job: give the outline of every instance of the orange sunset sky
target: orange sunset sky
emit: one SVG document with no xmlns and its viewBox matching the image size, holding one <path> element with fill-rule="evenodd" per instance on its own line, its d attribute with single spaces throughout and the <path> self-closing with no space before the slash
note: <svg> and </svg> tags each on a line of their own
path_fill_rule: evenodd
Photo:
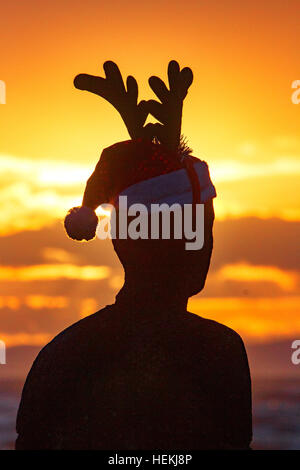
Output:
<svg viewBox="0 0 300 470">
<path fill-rule="evenodd" d="M 108 59 L 117 62 L 123 75 L 133 74 L 139 82 L 139 99 L 153 97 L 147 81 L 153 73 L 165 78 L 169 59 L 177 59 L 181 66 L 191 66 L 195 78 L 184 104 L 183 131 L 196 156 L 207 161 L 218 193 L 216 201 L 215 248 L 205 291 L 191 299 L 189 308 L 200 315 L 220 321 L 236 329 L 247 342 L 270 341 L 277 338 L 300 337 L 299 237 L 300 233 L 299 177 L 300 173 L 300 105 L 291 103 L 292 82 L 300 78 L 299 42 L 300 4 L 299 0 L 283 1 L 156 1 L 149 2 L 125 1 L 10 0 L 1 2 L 0 19 L 0 79 L 6 83 L 6 104 L 0 106 L 0 257 L 0 338 L 9 345 L 43 345 L 63 328 L 111 302 L 122 283 L 122 270 L 109 242 L 96 240 L 87 244 L 73 242 L 65 235 L 61 221 L 69 207 L 80 204 L 86 180 L 96 164 L 103 148 L 128 137 L 121 119 L 112 106 L 97 96 L 74 89 L 72 81 L 75 75 L 82 72 L 103 76 L 102 63 Z"/>
</svg>

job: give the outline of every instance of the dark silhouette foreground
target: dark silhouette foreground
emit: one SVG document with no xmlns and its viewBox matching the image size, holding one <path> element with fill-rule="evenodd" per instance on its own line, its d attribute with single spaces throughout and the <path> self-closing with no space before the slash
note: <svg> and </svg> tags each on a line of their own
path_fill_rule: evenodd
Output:
<svg viewBox="0 0 300 470">
<path fill-rule="evenodd" d="M 216 322 L 199 317 L 186 311 L 187 298 L 203 287 L 208 269 L 212 245 L 212 203 L 206 205 L 206 241 L 202 251 L 184 251 L 182 240 L 137 240 L 115 240 L 114 245 L 125 269 L 125 283 L 114 304 L 80 321 L 63 332 L 44 348 L 36 360 L 25 385 L 17 421 L 18 440 L 15 446 L 19 449 L 248 449 L 251 441 L 251 385 L 246 353 L 241 338 L 232 330 Z M 133 259 L 140 259 L 135 265 Z M 169 250 L 163 249 L 165 243 Z"/>
<path fill-rule="evenodd" d="M 251 386 L 247 357 L 241 338 L 232 330 L 216 322 L 199 317 L 186 311 L 188 298 L 203 290 L 209 266 L 213 244 L 212 232 L 214 216 L 212 200 L 215 194 L 206 165 L 189 156 L 189 149 L 180 147 L 180 135 L 182 104 L 193 78 L 191 69 L 180 69 L 178 63 L 171 60 L 168 70 L 170 91 L 161 79 L 152 76 L 148 82 L 161 102 L 152 100 L 137 105 L 137 85 L 133 77 L 128 77 L 126 92 L 118 66 L 110 61 L 104 64 L 106 79 L 80 74 L 75 81 L 75 86 L 103 96 L 114 105 L 121 115 L 133 140 L 119 144 L 105 151 L 87 184 L 81 208 L 73 208 L 65 219 L 65 226 L 69 235 L 77 240 L 94 238 L 97 221 L 94 209 L 103 202 L 109 202 L 113 185 L 117 188 L 115 196 L 128 186 L 142 184 L 142 180 L 155 181 L 158 196 L 166 190 L 157 183 L 163 173 L 163 182 L 178 177 L 179 185 L 173 183 L 174 199 L 183 197 L 180 184 L 186 176 L 185 167 L 190 178 L 190 190 L 183 195 L 195 205 L 200 200 L 205 203 L 205 240 L 202 249 L 189 251 L 185 249 L 186 239 L 154 240 L 114 239 L 114 247 L 125 270 L 125 282 L 114 304 L 80 321 L 60 334 L 40 352 L 30 372 L 24 387 L 17 420 L 16 449 L 248 449 L 251 441 Z M 143 125 L 149 110 L 161 123 Z M 195 168 L 198 164 L 204 172 L 199 180 Z"/>
<path fill-rule="evenodd" d="M 248 449 L 251 439 L 251 407 L 249 374 L 246 355 L 241 338 L 231 330 L 215 322 L 182 312 L 146 309 L 131 311 L 129 307 L 130 301 L 124 299 L 114 306 L 108 307 L 76 324 L 57 337 L 41 354 L 28 377 L 18 418 L 18 434 L 16 449 L 236 449 Z"/>
</svg>

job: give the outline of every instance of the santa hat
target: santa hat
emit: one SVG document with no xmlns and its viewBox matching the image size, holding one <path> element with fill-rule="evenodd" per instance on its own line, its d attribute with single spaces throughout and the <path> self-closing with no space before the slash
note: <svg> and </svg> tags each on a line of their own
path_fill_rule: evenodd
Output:
<svg viewBox="0 0 300 470">
<path fill-rule="evenodd" d="M 88 180 L 84 194 L 82 206 L 71 209 L 65 219 L 65 227 L 69 236 L 76 240 L 89 240 L 94 238 L 98 222 L 95 209 L 102 204 L 109 203 L 118 206 L 118 196 L 127 196 L 127 206 L 136 203 L 144 204 L 150 211 L 152 204 L 166 204 L 171 205 L 175 203 L 182 205 L 195 203 L 204 203 L 216 196 L 216 191 L 211 181 L 207 164 L 203 161 L 189 155 L 181 158 L 171 152 L 161 144 L 142 139 L 138 139 L 117 143 L 103 150 L 101 157 L 92 175 Z"/>
<path fill-rule="evenodd" d="M 151 87 L 160 99 L 162 103 L 151 100 L 147 103 L 142 102 L 137 106 L 137 85 L 133 85 L 133 77 L 128 77 L 126 93 L 118 67 L 112 62 L 104 63 L 106 78 L 79 75 L 75 80 L 75 86 L 98 94 L 113 103 L 120 113 L 133 140 L 117 143 L 103 150 L 101 157 L 93 173 L 87 182 L 81 207 L 75 207 L 68 212 L 64 224 L 69 237 L 76 240 L 89 240 L 95 237 L 98 220 L 95 209 L 106 202 L 118 206 L 118 196 L 127 196 L 127 205 L 142 203 L 150 210 L 152 204 L 191 204 L 204 203 L 217 195 L 210 179 L 207 163 L 190 155 L 189 149 L 179 141 L 181 124 L 182 102 L 192 81 L 190 69 L 184 69 L 180 72 L 177 62 L 171 61 L 168 70 L 170 86 L 170 93 L 158 77 L 151 77 L 149 81 Z M 143 127 L 148 110 L 164 124 L 149 124 Z M 171 115 L 169 110 L 170 101 L 173 105 Z M 136 95 L 132 103 L 132 94 Z M 127 99 L 127 106 L 123 106 Z M 122 92 L 122 100 L 119 99 Z"/>
</svg>

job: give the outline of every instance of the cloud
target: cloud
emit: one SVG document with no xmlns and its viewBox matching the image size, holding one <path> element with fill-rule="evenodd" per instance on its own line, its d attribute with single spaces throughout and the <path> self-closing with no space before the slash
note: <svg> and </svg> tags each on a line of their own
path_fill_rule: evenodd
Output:
<svg viewBox="0 0 300 470">
<path fill-rule="evenodd" d="M 264 297 L 256 298 L 242 298 L 238 297 L 220 298 L 191 298 L 188 307 L 189 311 L 201 316 L 215 320 L 232 328 L 249 341 L 256 342 L 258 341 L 280 339 L 287 337 L 292 337 L 297 338 L 300 334 L 300 319 L 299 314 L 300 296 L 286 297 L 268 298 Z"/>
<path fill-rule="evenodd" d="M 39 333 L 35 334 L 21 333 L 17 333 L 15 334 L 6 334 L 1 336 L 7 347 L 22 346 L 30 345 L 31 346 L 41 346 L 45 345 L 52 339 L 51 334 L 45 334 Z"/>
<path fill-rule="evenodd" d="M 261 219 L 253 217 L 246 217 L 237 219 L 216 220 L 214 226 L 214 246 L 211 269 L 215 270 L 225 265 L 234 264 L 244 262 L 251 265 L 264 266 L 272 266 L 285 270 L 298 270 L 300 265 L 299 241 L 300 237 L 300 222 L 277 219 Z M 95 240 L 81 243 L 70 240 L 66 235 L 62 224 L 56 223 L 49 227 L 38 230 L 26 231 L 11 235 L 0 237 L 1 244 L 0 263 L 4 266 L 27 266 L 44 264 L 50 260 L 58 262 L 59 258 L 63 265 L 67 259 L 72 260 L 72 264 L 80 266 L 88 265 L 95 266 L 104 265 L 122 271 L 121 265 L 113 248 L 111 240 Z"/>
<path fill-rule="evenodd" d="M 42 249 L 42 254 L 43 258 L 47 261 L 52 261 L 62 263 L 73 264 L 77 264 L 78 262 L 78 258 L 74 255 L 63 249 L 52 247 L 46 247 Z"/>
<path fill-rule="evenodd" d="M 79 295 L 75 296 L 63 296 L 65 297 L 36 295 L 18 297 L 18 309 L 5 304 L 5 298 L 0 307 L 1 328 L 0 335 L 0 339 L 6 342 L 8 337 L 11 345 L 12 339 L 16 334 L 16 338 L 23 334 L 28 338 L 31 334 L 34 337 L 41 335 L 53 337 L 61 331 L 85 316 L 93 314 L 102 308 L 96 294 L 94 296 L 87 296 L 83 291 Z M 37 344 L 36 341 L 33 343 L 23 341 L 22 344 Z"/>
<path fill-rule="evenodd" d="M 87 243 L 77 243 L 67 238 L 60 222 L 47 228 L 21 232 L 1 237 L 0 299 L 1 337 L 11 344 L 43 344 L 69 325 L 113 302 L 116 293 L 123 283 L 123 271 L 109 240 L 97 240 Z M 300 230 L 300 223 L 275 219 L 242 218 L 216 221 L 214 229 L 214 249 L 212 263 L 204 291 L 190 300 L 190 309 L 198 314 L 209 317 L 233 327 L 251 341 L 300 333 L 299 319 L 300 288 L 297 284 L 300 263 L 298 249 Z"/>
<path fill-rule="evenodd" d="M 197 315 L 217 321 L 234 329 L 245 339 L 249 342 L 268 341 L 290 337 L 297 338 L 300 334 L 300 321 L 299 314 L 300 296 L 270 298 L 266 297 L 255 298 L 227 297 L 212 298 L 200 296 L 189 299 L 188 310 Z M 0 309 L 1 319 L 1 339 L 9 346 L 21 344 L 38 344 L 42 346 L 62 330 L 84 317 L 97 311 L 98 302 L 95 297 L 74 298 L 69 298 L 68 307 L 64 308 L 40 308 L 23 305 L 17 310 L 6 308 Z"/>
<path fill-rule="evenodd" d="M 286 221 L 278 219 L 260 219 L 253 217 L 245 217 L 247 218 L 232 219 L 216 222 L 214 226 L 214 249 L 212 259 L 212 270 L 218 269 L 222 266 L 230 264 L 241 263 L 246 263 L 259 266 L 274 266 L 280 269 L 287 270 L 299 270 L 300 262 L 299 242 L 300 236 L 300 222 Z"/>
<path fill-rule="evenodd" d="M 1 185 L 0 195 L 3 206 L 0 215 L 0 232 L 4 234 L 32 228 L 40 228 L 51 223 L 56 219 L 61 219 L 69 208 L 81 203 L 85 180 L 88 176 L 89 168 L 85 165 L 69 163 L 64 163 L 57 161 L 41 161 L 17 158 L 12 156 L 0 155 L 1 177 L 0 181 Z"/>
<path fill-rule="evenodd" d="M 230 160 L 226 160 L 215 163 L 214 162 L 210 163 L 210 170 L 216 183 L 220 183 L 226 181 L 232 182 L 237 180 L 254 179 L 276 176 L 283 176 L 296 174 L 300 175 L 300 161 L 287 157 L 268 162 L 254 162 L 256 163 L 242 161 Z"/>
<path fill-rule="evenodd" d="M 244 263 L 237 263 L 223 266 L 216 274 L 215 277 L 222 281 L 232 280 L 242 282 L 271 282 L 276 284 L 284 291 L 293 291 L 296 287 L 299 275 L 295 272 L 288 272 L 273 266 L 261 266 L 251 265 Z"/>
<path fill-rule="evenodd" d="M 216 216 L 219 220 L 229 218 L 240 218 L 250 216 L 264 218 L 280 218 L 285 220 L 300 221 L 300 215 L 299 182 L 299 175 L 296 171 L 294 174 L 284 175 L 276 174 L 272 175 L 267 173 L 260 177 L 252 177 L 241 179 L 237 179 L 229 181 L 224 180 L 215 183 L 217 192 L 217 197 L 214 201 Z"/>
<path fill-rule="evenodd" d="M 110 240 L 101 240 L 95 239 L 89 242 L 76 242 L 68 238 L 61 223 L 55 223 L 50 226 L 35 230 L 28 230 L 10 235 L 0 237 L 1 243 L 0 261 L 2 265 L 21 266 L 41 264 L 47 261 L 54 261 L 63 263 L 68 262 L 81 266 L 86 265 L 104 265 L 114 267 L 118 267 L 120 264 L 114 251 Z"/>
<path fill-rule="evenodd" d="M 64 162 L 57 160 L 37 160 L 0 155 L 0 166 L 1 170 L 0 185 L 0 196 L 2 204 L 0 215 L 0 234 L 8 234 L 31 229 L 38 229 L 50 225 L 56 220 L 62 220 L 69 208 L 81 204 L 86 180 L 93 171 L 93 167 L 82 163 Z M 291 185 L 298 185 L 300 170 L 300 164 L 297 159 L 289 157 L 282 157 L 270 162 L 256 162 L 232 160 L 212 161 L 210 169 L 213 180 L 217 187 L 218 195 L 215 206 L 218 217 L 256 215 L 267 217 L 275 215 L 279 217 L 300 220 L 299 201 L 296 196 L 297 192 L 293 191 L 293 200 L 289 196 Z"/>
<path fill-rule="evenodd" d="M 108 278 L 110 273 L 110 268 L 106 266 L 78 266 L 70 264 L 46 264 L 42 265 L 37 265 L 22 267 L 0 266 L 0 280 L 17 282 L 19 281 L 24 282 L 37 280 L 41 281 L 46 280 L 75 279 L 83 281 L 96 280 L 100 280 Z"/>
<path fill-rule="evenodd" d="M 25 296 L 23 302 L 19 296 L 10 296 L 2 295 L 0 298 L 0 310 L 6 307 L 12 310 L 18 310 L 23 304 L 33 309 L 48 308 L 64 308 L 68 306 L 68 301 L 67 297 L 61 296 L 34 295 Z"/>
</svg>

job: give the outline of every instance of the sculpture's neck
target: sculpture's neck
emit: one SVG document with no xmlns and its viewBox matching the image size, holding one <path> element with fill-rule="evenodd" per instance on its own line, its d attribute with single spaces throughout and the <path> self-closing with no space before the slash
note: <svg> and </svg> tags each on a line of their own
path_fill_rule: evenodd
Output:
<svg viewBox="0 0 300 470">
<path fill-rule="evenodd" d="M 175 278 L 169 274 L 167 275 L 156 275 L 152 273 L 139 273 L 139 276 L 134 273 L 126 272 L 124 285 L 116 297 L 116 303 L 120 304 L 122 303 L 133 310 L 138 309 L 142 311 L 162 311 L 185 312 L 187 307 L 188 297 L 186 290 L 180 279 Z"/>
</svg>

